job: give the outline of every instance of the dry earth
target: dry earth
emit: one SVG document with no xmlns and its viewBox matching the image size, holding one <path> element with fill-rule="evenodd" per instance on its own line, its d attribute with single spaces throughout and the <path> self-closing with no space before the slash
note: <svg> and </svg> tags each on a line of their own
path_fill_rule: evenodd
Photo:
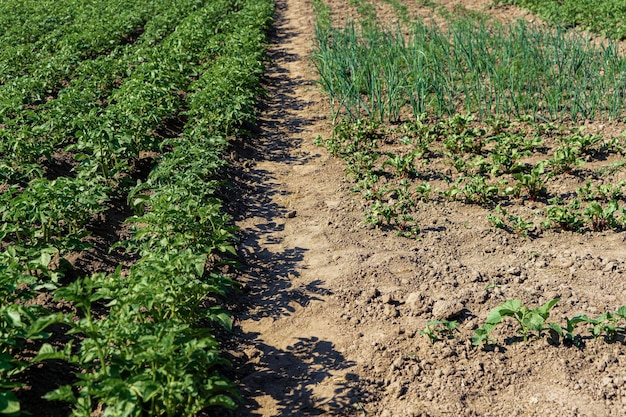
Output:
<svg viewBox="0 0 626 417">
<path fill-rule="evenodd" d="M 368 416 L 626 416 L 626 347 L 622 338 L 613 343 L 589 340 L 577 348 L 544 337 L 525 343 L 516 340 L 513 324 L 496 331 L 500 346 L 489 351 L 471 346 L 472 330 L 482 323 L 490 309 L 508 299 L 519 298 L 530 307 L 560 297 L 551 317 L 557 321 L 583 313 L 593 316 L 626 304 L 625 233 L 549 233 L 531 240 L 491 228 L 481 213 L 461 204 L 425 206 L 420 240 L 411 240 L 364 226 L 362 204 L 344 179 L 343 164 L 312 143 L 317 135 L 328 137 L 331 131 L 325 99 L 316 86 L 316 73 L 311 62 L 314 16 L 310 0 L 278 0 L 266 82 L 267 93 L 257 135 L 239 144 L 235 158 L 242 167 L 233 188 L 242 203 L 235 217 L 241 230 L 242 271 L 239 280 L 245 285 L 234 306 L 236 323 L 230 354 L 244 401 L 236 416 L 300 416 L 323 415 Z M 453 339 L 432 343 L 419 333 L 432 318 L 456 318 L 460 323 L 460 333 Z M 501 19 L 532 16 L 509 7 L 489 11 Z M 488 3 L 464 1 L 470 7 L 481 11 Z M 429 12 L 416 1 L 412 10 L 425 16 Z M 335 1 L 336 10 L 350 11 L 347 2 Z"/>
</svg>

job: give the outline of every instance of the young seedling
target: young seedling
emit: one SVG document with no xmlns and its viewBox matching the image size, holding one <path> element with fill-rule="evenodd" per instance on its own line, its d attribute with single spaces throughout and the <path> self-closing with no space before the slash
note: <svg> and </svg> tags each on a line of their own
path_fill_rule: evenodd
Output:
<svg viewBox="0 0 626 417">
<path fill-rule="evenodd" d="M 401 215 L 397 225 L 398 229 L 398 235 L 409 238 L 415 238 L 419 235 L 420 231 L 420 227 L 417 221 L 410 216 L 405 214 Z"/>
<path fill-rule="evenodd" d="M 566 319 L 566 323 L 565 334 L 561 331 L 562 332 L 557 332 L 560 336 L 564 337 L 574 343 L 574 345 L 579 345 L 581 339 L 575 335 L 574 332 L 578 324 L 587 322 L 589 318 L 585 315 L 578 315 L 574 317 Z"/>
<path fill-rule="evenodd" d="M 607 341 L 614 341 L 617 333 L 625 331 L 624 327 L 617 326 L 622 318 L 623 317 L 615 312 L 605 312 L 595 319 L 593 319 L 586 317 L 586 322 L 591 325 L 588 329 L 596 341 L 605 333 Z"/>
<path fill-rule="evenodd" d="M 505 229 L 506 225 L 505 224 L 505 218 L 501 216 L 497 216 L 492 213 L 488 213 L 487 216 L 487 220 L 495 227 L 499 229 Z"/>
<path fill-rule="evenodd" d="M 457 321 L 439 320 L 432 320 L 427 323 L 427 327 L 419 333 L 422 335 L 426 335 L 430 340 L 433 344 L 438 341 L 442 340 L 444 338 L 451 339 L 454 337 L 454 333 L 459 331 L 457 327 L 459 323 Z"/>
<path fill-rule="evenodd" d="M 465 177 L 460 177 L 450 188 L 445 194 L 450 200 L 459 199 L 467 203 L 480 204 L 486 204 L 499 194 L 499 189 L 497 186 L 488 184 L 484 176 L 476 175 L 475 176 Z"/>
<path fill-rule="evenodd" d="M 605 201 L 618 200 L 623 197 L 623 193 L 622 189 L 626 184 L 623 180 L 616 184 L 605 184 L 596 186 L 596 190 L 595 197 L 598 200 Z"/>
<path fill-rule="evenodd" d="M 396 170 L 398 176 L 413 178 L 416 174 L 415 161 L 420 159 L 424 154 L 419 150 L 414 150 L 404 155 L 396 154 L 390 152 L 386 152 L 385 155 L 389 158 L 383 162 L 382 166 L 383 170 L 386 166 L 390 166 Z"/>
<path fill-rule="evenodd" d="M 555 205 L 547 207 L 546 212 L 546 221 L 542 222 L 542 226 L 548 228 L 557 228 L 562 230 L 577 231 L 581 229 L 583 225 L 583 221 L 578 210 L 575 209 L 576 205 L 571 203 L 569 206 Z"/>
<path fill-rule="evenodd" d="M 523 218 L 524 217 L 509 215 L 509 221 L 513 230 L 515 234 L 525 237 L 529 236 L 528 235 L 528 231 L 534 227 L 534 223 Z"/>
<path fill-rule="evenodd" d="M 599 168 L 596 171 L 596 175 L 604 177 L 609 176 L 617 173 L 623 169 L 626 165 L 626 161 L 618 161 L 612 163 L 607 166 Z"/>
<path fill-rule="evenodd" d="M 599 136 L 589 135 L 584 135 L 576 134 L 568 138 L 567 142 L 571 145 L 579 149 L 583 154 L 594 156 L 599 150 L 594 146 L 600 144 L 603 138 Z"/>
<path fill-rule="evenodd" d="M 416 186 L 414 191 L 415 195 L 421 199 L 422 201 L 427 202 L 430 200 L 430 194 L 432 190 L 429 182 L 424 182 L 421 184 Z"/>
<path fill-rule="evenodd" d="M 484 343 L 489 345 L 498 343 L 489 337 L 489 336 L 499 322 L 495 323 L 486 322 L 479 328 L 474 331 L 474 335 L 471 339 L 474 346 L 479 346 Z"/>
<path fill-rule="evenodd" d="M 366 212 L 366 222 L 371 224 L 375 226 L 379 226 L 383 224 L 389 225 L 397 218 L 398 214 L 395 210 L 393 206 L 381 202 L 377 200 L 372 205 Z"/>
<path fill-rule="evenodd" d="M 491 175 L 499 175 L 507 173 L 518 173 L 523 170 L 524 165 L 518 162 L 522 157 L 530 155 L 530 151 L 519 151 L 518 149 L 504 146 L 499 146 L 490 152 L 491 164 Z"/>
<path fill-rule="evenodd" d="M 585 215 L 589 220 L 594 231 L 604 231 L 604 230 L 617 228 L 618 224 L 616 217 L 614 215 L 618 210 L 618 204 L 616 200 L 613 200 L 604 208 L 598 203 L 594 201 L 590 202 L 584 212 Z"/>
<path fill-rule="evenodd" d="M 548 164 L 557 172 L 570 173 L 575 166 L 580 166 L 584 165 L 584 161 L 580 157 L 580 149 L 576 147 L 568 146 L 559 146 L 554 152 L 552 159 L 548 160 Z"/>
<path fill-rule="evenodd" d="M 519 326 L 518 331 L 527 343 L 529 335 L 536 331 L 537 337 L 541 337 L 544 330 L 552 329 L 559 332 L 560 326 L 554 323 L 546 323 L 550 310 L 560 299 L 556 298 L 549 301 L 543 305 L 534 309 L 530 309 L 522 304 L 520 300 L 509 300 L 493 309 L 488 315 L 486 323 L 480 328 L 475 331 L 475 335 L 472 339 L 474 345 L 479 345 L 484 341 L 489 342 L 489 335 L 496 325 L 500 324 L 505 317 L 511 317 L 516 320 Z"/>
<path fill-rule="evenodd" d="M 541 160 L 536 166 L 531 169 L 530 173 L 516 173 L 512 175 L 518 180 L 516 195 L 519 195 L 519 189 L 525 189 L 527 192 L 531 201 L 535 201 L 537 197 L 545 191 L 544 185 L 547 179 L 547 175 L 545 175 L 545 162 Z"/>
<path fill-rule="evenodd" d="M 521 236 L 527 237 L 529 230 L 534 227 L 534 223 L 525 219 L 520 216 L 511 215 L 504 209 L 503 209 L 500 204 L 495 209 L 495 213 L 501 215 L 499 216 L 489 213 L 487 216 L 487 220 L 489 220 L 494 227 L 509 231 Z"/>
</svg>

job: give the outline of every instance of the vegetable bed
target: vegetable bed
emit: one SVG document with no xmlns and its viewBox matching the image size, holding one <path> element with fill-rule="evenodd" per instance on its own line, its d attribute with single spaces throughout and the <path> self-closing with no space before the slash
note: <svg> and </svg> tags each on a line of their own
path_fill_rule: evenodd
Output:
<svg viewBox="0 0 626 417">
<path fill-rule="evenodd" d="M 230 317 L 218 303 L 234 286 L 233 281 L 221 272 L 233 250 L 234 231 L 216 196 L 223 153 L 230 138 L 243 134 L 242 123 L 255 120 L 254 101 L 260 91 L 265 35 L 274 9 L 271 1 L 246 0 L 134 1 L 113 0 L 100 2 L 66 0 L 61 2 L 1 1 L 0 8 L 13 11 L 0 17 L 0 186 L 1 250 L 0 285 L 0 415 L 18 415 L 25 410 L 41 416 L 56 408 L 58 415 L 166 416 L 193 415 L 210 406 L 234 408 L 239 394 L 219 370 L 228 363 L 222 358 L 214 334 L 216 326 L 230 328 Z M 50 378 L 45 372 L 60 372 L 55 383 L 37 386 Z"/>
<path fill-rule="evenodd" d="M 443 21 L 437 24 L 409 16 L 410 9 L 401 2 L 387 2 L 394 11 L 396 26 L 378 20 L 374 1 L 350 1 L 356 17 L 341 24 L 334 20 L 333 10 L 325 1 L 315 1 L 317 14 L 316 43 L 313 58 L 329 102 L 335 132 L 328 138 L 318 137 L 317 142 L 335 156 L 344 159 L 352 191 L 363 199 L 364 224 L 417 241 L 428 232 L 433 210 L 483 213 L 483 224 L 531 243 L 564 231 L 584 234 L 623 233 L 626 229 L 626 212 L 623 173 L 626 151 L 624 124 L 626 114 L 621 98 L 624 94 L 626 62 L 616 41 L 593 42 L 576 32 L 522 21 L 503 23 L 484 15 L 459 8 L 455 14 L 433 7 Z M 610 343 L 623 340 L 626 330 L 626 306 L 620 305 L 595 317 L 582 314 L 567 317 L 561 322 L 549 321 L 550 311 L 561 300 L 558 296 L 533 309 L 512 298 L 494 307 L 470 336 L 474 346 L 492 347 L 501 343 L 490 335 L 509 316 L 519 324 L 516 331 L 524 342 L 550 334 L 569 345 L 582 346 L 584 338 L 603 339 Z M 430 320 L 422 333 L 433 342 L 456 337 L 458 315 L 452 314 Z M 612 124 L 612 128 L 603 130 L 604 124 Z"/>
</svg>

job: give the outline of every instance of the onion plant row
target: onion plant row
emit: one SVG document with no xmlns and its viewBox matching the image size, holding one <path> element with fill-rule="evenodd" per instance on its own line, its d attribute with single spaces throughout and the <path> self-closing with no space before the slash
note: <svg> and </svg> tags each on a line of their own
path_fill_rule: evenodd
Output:
<svg viewBox="0 0 626 417">
<path fill-rule="evenodd" d="M 618 119 L 624 115 L 623 97 L 626 87 L 623 69 L 626 63 L 614 43 L 597 47 L 581 36 L 562 30 L 553 30 L 521 22 L 509 25 L 469 17 L 448 22 L 446 30 L 417 20 L 406 35 L 401 29 L 384 28 L 379 25 L 350 23 L 337 29 L 328 21 L 320 20 L 317 25 L 314 61 L 319 72 L 321 85 L 328 93 L 333 114 L 355 120 L 365 117 L 378 121 L 399 121 L 426 113 L 442 116 L 462 112 L 476 114 L 483 118 L 493 115 L 531 116 L 545 120 L 582 120 L 600 117 Z"/>
<path fill-rule="evenodd" d="M 48 78 L 62 87 L 52 97 L 25 110 L 21 102 L 3 114 L 2 130 L 4 142 L 0 151 L 2 186 L 0 199 L 2 251 L 0 277 L 0 414 L 18 415 L 22 371 L 35 363 L 53 359 L 67 362 L 69 369 L 77 369 L 75 384 L 61 386 L 45 397 L 70 403 L 73 416 L 88 416 L 101 408 L 107 416 L 162 416 L 192 415 L 209 406 L 235 407 L 238 396 L 233 385 L 218 372 L 227 362 L 221 358 L 213 327 L 231 327 L 228 314 L 217 303 L 235 284 L 219 272 L 222 255 L 233 254 L 233 227 L 215 195 L 221 183 L 216 180 L 223 163 L 220 158 L 230 135 L 237 134 L 243 121 L 254 119 L 254 98 L 259 94 L 264 36 L 272 15 L 272 1 L 179 1 L 176 8 L 163 5 L 168 2 L 134 2 L 146 15 L 139 38 L 128 45 L 110 36 L 109 50 L 72 64 L 65 73 Z M 71 266 L 64 256 L 86 249 L 90 226 L 95 216 L 107 209 L 107 200 L 125 195 L 135 215 L 127 221 L 135 225 L 130 240 L 115 245 L 135 254 L 139 261 L 129 268 L 120 267 L 113 273 L 101 272 L 71 280 L 64 275 Z M 132 184 L 132 169 L 145 150 L 163 154 L 145 181 Z M 55 299 L 71 304 L 75 314 L 52 312 L 32 301 L 41 292 L 50 292 Z M 76 159 L 72 172 L 60 177 L 50 172 L 50 163 L 60 151 Z M 167 139 L 155 133 L 175 116 L 186 122 L 181 134 Z M 35 341 L 50 338 L 53 323 L 61 323 L 71 341 L 64 346 Z M 120 21 L 128 10 L 113 0 L 105 5 L 119 12 Z M 9 82 L 0 87 L 0 96 L 12 104 Z M 26 352 L 38 348 L 39 354 L 30 359 Z M 37 74 L 21 74 L 21 78 L 37 79 Z"/>
</svg>

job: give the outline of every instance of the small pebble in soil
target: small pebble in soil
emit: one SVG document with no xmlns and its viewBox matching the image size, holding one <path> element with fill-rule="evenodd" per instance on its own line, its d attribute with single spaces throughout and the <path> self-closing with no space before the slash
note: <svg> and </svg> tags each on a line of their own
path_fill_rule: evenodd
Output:
<svg viewBox="0 0 626 417">
<path fill-rule="evenodd" d="M 439 300 L 434 303 L 432 310 L 432 314 L 435 319 L 439 320 L 444 319 L 448 319 L 454 316 L 459 315 L 463 308 L 463 304 L 458 300 Z"/>
<path fill-rule="evenodd" d="M 473 282 L 482 282 L 483 280 L 483 278 L 480 272 L 476 270 L 475 270 L 470 273 L 470 281 Z"/>
<path fill-rule="evenodd" d="M 380 292 L 378 289 L 374 288 L 369 288 L 371 289 L 364 290 L 361 295 L 364 299 L 368 301 L 372 300 L 377 297 L 380 296 Z"/>
<path fill-rule="evenodd" d="M 391 294 L 387 293 L 381 296 L 381 302 L 384 304 L 389 304 L 393 302 L 394 301 Z"/>
<path fill-rule="evenodd" d="M 518 276 L 520 275 L 522 271 L 521 268 L 516 266 L 517 267 L 512 267 L 507 270 L 507 273 L 514 276 Z"/>
<path fill-rule="evenodd" d="M 608 262 L 603 269 L 603 272 L 611 272 L 616 269 L 617 266 L 615 262 Z"/>
<path fill-rule="evenodd" d="M 384 309 L 384 314 L 389 317 L 394 318 L 398 317 L 399 315 L 399 313 L 397 309 L 391 305 L 387 304 Z"/>
</svg>

